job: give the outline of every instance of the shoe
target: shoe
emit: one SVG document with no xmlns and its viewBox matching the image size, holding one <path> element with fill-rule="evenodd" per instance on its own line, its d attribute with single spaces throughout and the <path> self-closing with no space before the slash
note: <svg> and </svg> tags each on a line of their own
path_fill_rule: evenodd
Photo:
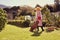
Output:
<svg viewBox="0 0 60 40">
<path fill-rule="evenodd" d="M 44 31 L 43 29 L 42 31 Z"/>
</svg>

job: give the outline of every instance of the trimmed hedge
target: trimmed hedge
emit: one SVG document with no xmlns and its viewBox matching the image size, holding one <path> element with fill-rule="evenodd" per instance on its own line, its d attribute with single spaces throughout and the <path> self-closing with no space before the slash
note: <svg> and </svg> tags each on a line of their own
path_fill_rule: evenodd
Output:
<svg viewBox="0 0 60 40">
<path fill-rule="evenodd" d="M 15 26 L 24 27 L 29 27 L 30 22 L 27 20 L 23 21 L 25 20 L 11 20 L 7 22 L 9 23 L 7 24 L 17 25 Z"/>
</svg>

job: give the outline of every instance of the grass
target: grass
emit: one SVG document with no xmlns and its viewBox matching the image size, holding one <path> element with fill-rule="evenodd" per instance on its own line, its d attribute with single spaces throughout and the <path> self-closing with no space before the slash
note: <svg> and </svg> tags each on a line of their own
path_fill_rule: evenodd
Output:
<svg viewBox="0 0 60 40">
<path fill-rule="evenodd" d="M 33 35 L 35 34 L 29 31 L 30 28 L 29 27 L 27 28 L 20 28 L 13 25 L 8 25 L 10 24 L 6 25 L 4 29 L 0 32 L 0 40 L 60 40 L 60 30 L 55 30 L 52 32 L 45 32 L 47 31 L 41 32 L 41 29 L 40 32 L 37 37 L 37 35 Z"/>
</svg>

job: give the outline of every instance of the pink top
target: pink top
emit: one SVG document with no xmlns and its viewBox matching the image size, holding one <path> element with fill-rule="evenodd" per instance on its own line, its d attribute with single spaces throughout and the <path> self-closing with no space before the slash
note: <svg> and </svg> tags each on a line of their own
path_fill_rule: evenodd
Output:
<svg viewBox="0 0 60 40">
<path fill-rule="evenodd" d="M 35 17 L 37 22 L 38 21 L 39 21 L 38 26 L 42 26 L 42 16 L 41 11 L 36 11 L 36 17 Z"/>
</svg>

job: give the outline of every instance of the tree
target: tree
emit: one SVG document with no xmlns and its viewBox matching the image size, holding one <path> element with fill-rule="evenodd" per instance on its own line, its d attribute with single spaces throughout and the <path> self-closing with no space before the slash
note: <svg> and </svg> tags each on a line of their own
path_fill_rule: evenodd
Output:
<svg viewBox="0 0 60 40">
<path fill-rule="evenodd" d="M 57 13 L 58 15 L 55 14 L 54 16 L 55 18 L 54 17 L 55 21 L 55 26 L 60 27 L 60 13 Z"/>
<path fill-rule="evenodd" d="M 47 5 L 49 4 L 45 5 L 50 11 L 50 12 L 54 12 L 54 6 L 53 8 L 54 4 L 53 6 L 51 5 Z"/>
<path fill-rule="evenodd" d="M 4 10 L 0 8 L 0 30 L 2 30 L 2 27 L 3 29 L 7 21 L 6 16 L 7 18 L 5 11 Z"/>
<path fill-rule="evenodd" d="M 47 20 L 46 22 L 49 26 L 49 24 L 52 25 L 59 27 L 60 25 L 60 13 L 50 13 L 50 10 L 45 6 L 42 10 L 43 17 Z"/>
<path fill-rule="evenodd" d="M 53 24 L 53 16 L 51 14 L 49 9 L 45 6 L 45 7 L 42 8 L 42 12 L 43 16 L 45 19 L 44 19 L 48 25 Z"/>
</svg>

